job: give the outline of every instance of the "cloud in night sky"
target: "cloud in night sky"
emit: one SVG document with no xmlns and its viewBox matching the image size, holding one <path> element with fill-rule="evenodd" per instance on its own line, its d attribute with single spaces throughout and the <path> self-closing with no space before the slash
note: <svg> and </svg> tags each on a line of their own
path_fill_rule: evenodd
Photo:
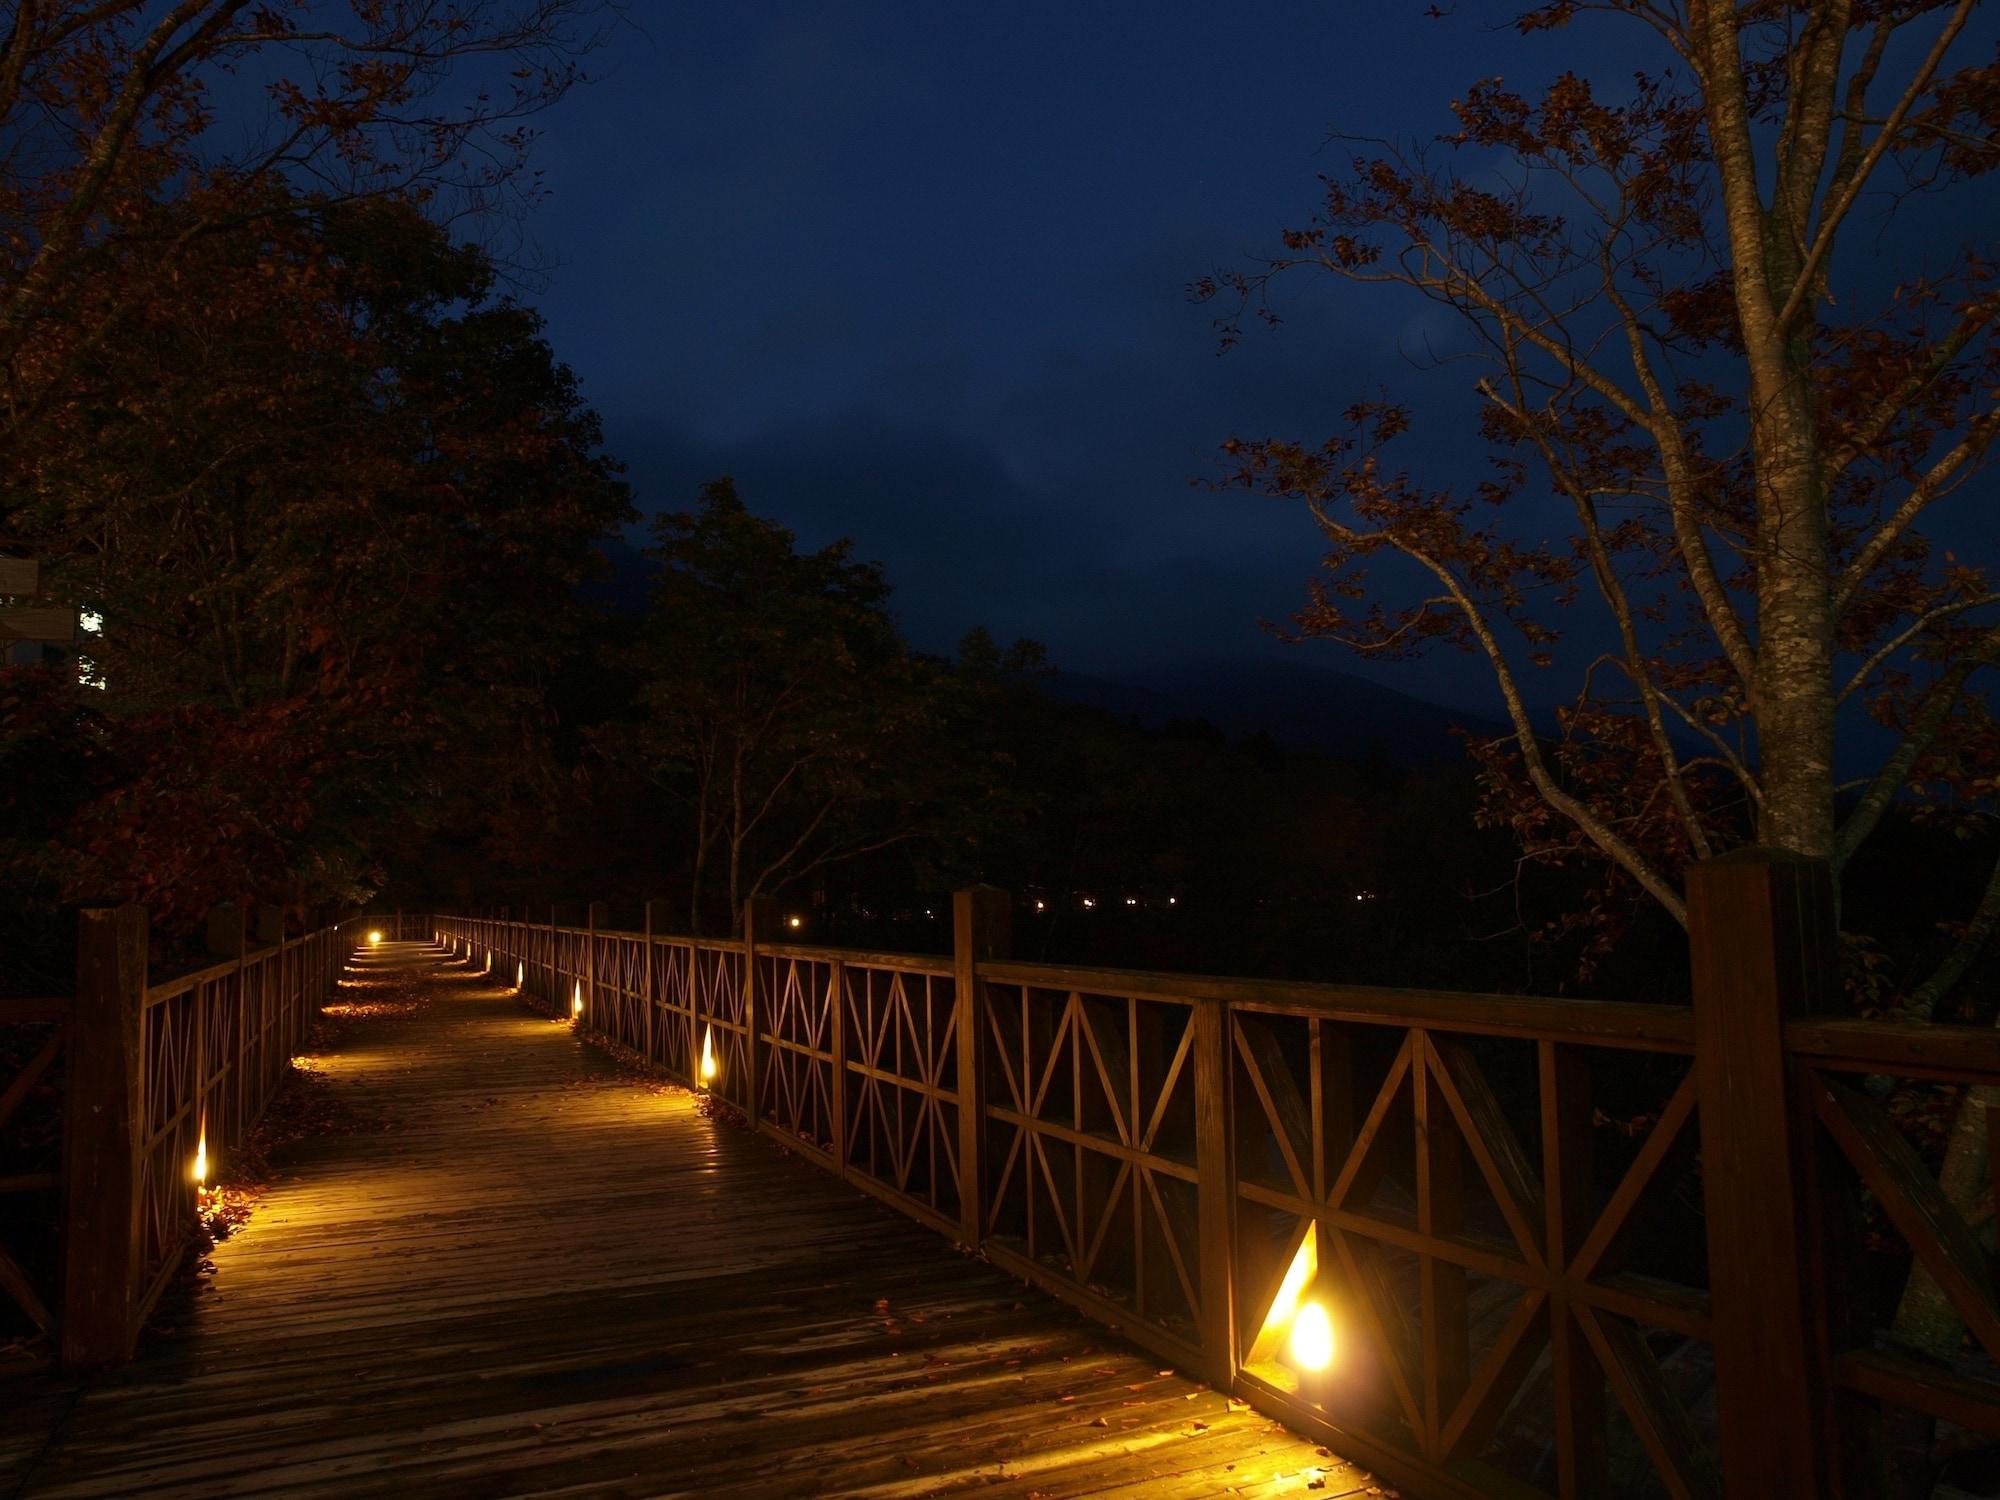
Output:
<svg viewBox="0 0 2000 1500">
<path fill-rule="evenodd" d="M 1500 72 L 1524 89 L 1597 44 L 1603 77 L 1629 75 L 1620 31 L 1579 25 L 1561 47 L 1525 42 L 1475 4 L 1438 23 L 1415 5 L 1252 3 L 1219 10 L 1178 1 L 1093 7 L 1027 1 L 1002 8 L 778 3 L 677 12 L 598 61 L 602 77 L 551 117 L 539 162 L 557 195 L 524 229 L 557 263 L 539 301 L 559 354 L 577 369 L 646 510 L 683 508 L 708 478 L 731 472 L 749 504 L 818 544 L 842 535 L 886 566 L 906 628 L 919 646 L 942 650 L 973 624 L 1044 640 L 1061 666 L 1107 675 L 1152 673 L 1180 658 L 1283 653 L 1258 625 L 1296 609 L 1319 549 L 1297 508 L 1189 483 L 1217 473 L 1230 435 L 1324 438 L 1347 403 L 1389 391 L 1417 406 L 1426 480 L 1463 487 L 1483 473 L 1468 421 L 1475 368 L 1433 361 L 1463 336 L 1450 315 L 1413 299 L 1300 283 L 1284 291 L 1284 325 L 1219 357 L 1208 311 L 1187 302 L 1186 284 L 1218 266 L 1239 266 L 1314 207 L 1317 175 L 1346 159 L 1330 130 L 1424 139 L 1449 122 L 1448 105 L 1468 81 Z M 1316 646 L 1309 659 L 1481 712 L 1496 706 L 1482 666 L 1449 654 L 1416 665 L 1371 664 Z"/>
</svg>

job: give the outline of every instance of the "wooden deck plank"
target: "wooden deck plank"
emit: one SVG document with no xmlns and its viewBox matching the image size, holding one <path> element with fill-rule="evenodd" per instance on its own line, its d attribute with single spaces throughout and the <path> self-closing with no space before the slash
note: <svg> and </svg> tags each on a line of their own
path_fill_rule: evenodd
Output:
<svg viewBox="0 0 2000 1500">
<path fill-rule="evenodd" d="M 167 1309 L 133 1366 L 67 1399 L 57 1386 L 34 1390 L 36 1437 L 10 1432 L 4 1455 L 24 1496 L 443 1495 L 992 1496 L 1361 1494 L 1369 1479 L 1263 1417 L 1227 1402 L 770 1142 L 705 1119 L 685 1092 L 645 1087 L 497 984 L 408 945 L 384 945 L 355 980 L 356 998 L 420 992 L 425 1009 L 353 1022 L 340 1049 L 318 1061 L 339 1104 L 371 1128 L 302 1142 L 244 1230 L 217 1248 L 207 1290 Z"/>
</svg>

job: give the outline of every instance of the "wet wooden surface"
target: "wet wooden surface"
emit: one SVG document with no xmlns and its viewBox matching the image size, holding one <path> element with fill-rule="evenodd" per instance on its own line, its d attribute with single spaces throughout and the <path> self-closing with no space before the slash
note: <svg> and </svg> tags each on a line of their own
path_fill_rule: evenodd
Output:
<svg viewBox="0 0 2000 1500">
<path fill-rule="evenodd" d="M 1366 1476 L 1254 1412 L 1239 1409 L 769 1142 L 703 1117 L 687 1093 L 641 1082 L 497 984 L 412 944 L 381 949 L 344 997 L 423 1000 L 420 1010 L 355 1020 L 317 1065 L 350 1129 L 302 1141 L 244 1228 L 213 1250 L 214 1273 L 166 1308 L 133 1367 L 77 1390 L 37 1377 L 0 1380 L 0 1496 L 264 1494 L 870 1496 L 1341 1496 L 1369 1493 Z"/>
</svg>

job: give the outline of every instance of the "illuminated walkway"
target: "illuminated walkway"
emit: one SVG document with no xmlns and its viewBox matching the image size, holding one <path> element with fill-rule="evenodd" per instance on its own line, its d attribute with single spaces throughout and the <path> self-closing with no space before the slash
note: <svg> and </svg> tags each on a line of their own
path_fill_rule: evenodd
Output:
<svg viewBox="0 0 2000 1500">
<path fill-rule="evenodd" d="M 146 1336 L 138 1363 L 67 1404 L 54 1392 L 5 1419 L 69 1407 L 16 1493 L 35 1496 L 233 1494 L 911 1496 L 965 1492 L 1013 1496 L 1356 1495 L 1366 1477 L 1253 1413 L 1187 1381 L 775 1146 L 701 1117 L 686 1093 L 652 1091 L 490 982 L 410 945 L 381 953 L 376 973 L 429 998 L 417 1013 L 355 1021 L 323 1067 L 339 1104 L 371 1126 L 305 1141 L 246 1229 L 216 1249 L 211 1284 Z"/>
</svg>

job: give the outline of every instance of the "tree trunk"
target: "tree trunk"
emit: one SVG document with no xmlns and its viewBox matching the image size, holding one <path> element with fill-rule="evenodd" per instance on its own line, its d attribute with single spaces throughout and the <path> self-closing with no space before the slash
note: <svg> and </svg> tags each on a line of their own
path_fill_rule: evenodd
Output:
<svg viewBox="0 0 2000 1500">
<path fill-rule="evenodd" d="M 1761 528 L 1768 539 L 1759 563 L 1759 675 L 1756 717 L 1764 789 L 1760 841 L 1812 858 L 1832 858 L 1835 805 L 1833 766 L 1835 705 L 1833 633 L 1824 506 L 1807 472 L 1789 475 L 1764 502 L 1776 515 Z"/>
</svg>

